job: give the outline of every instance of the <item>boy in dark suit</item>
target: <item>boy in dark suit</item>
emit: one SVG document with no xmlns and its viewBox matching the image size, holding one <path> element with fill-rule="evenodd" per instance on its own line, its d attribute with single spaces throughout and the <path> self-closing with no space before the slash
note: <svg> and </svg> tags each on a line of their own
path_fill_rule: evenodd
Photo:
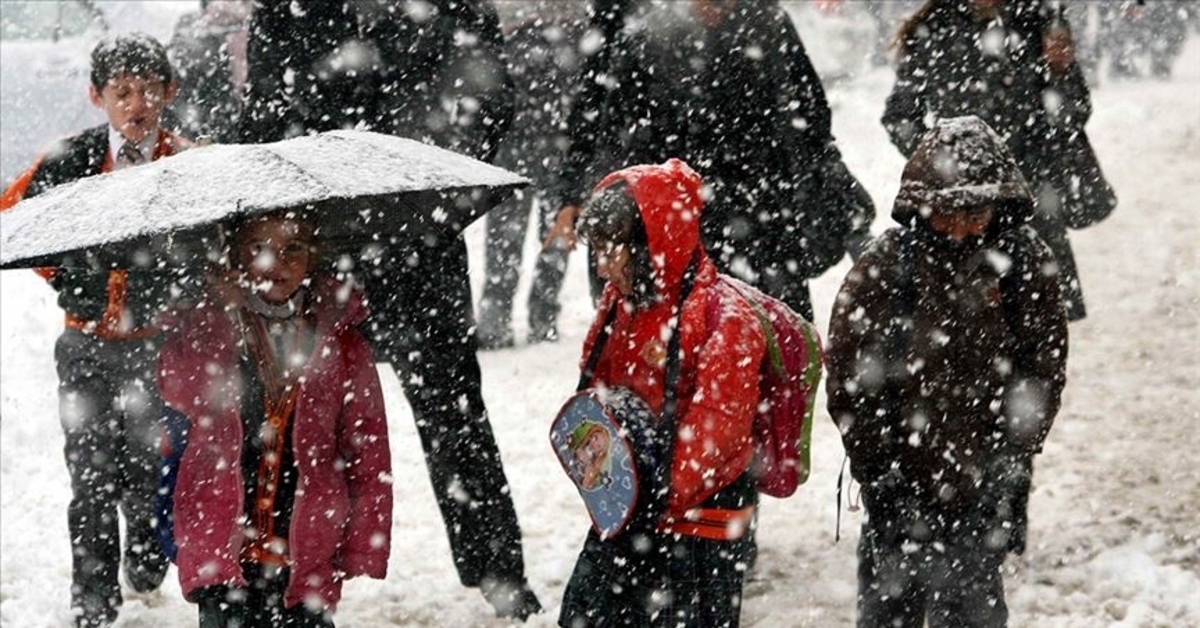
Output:
<svg viewBox="0 0 1200 628">
<path fill-rule="evenodd" d="M 159 334 L 153 322 L 171 291 L 170 281 L 158 273 L 57 268 L 37 271 L 58 291 L 58 303 L 65 313 L 65 327 L 56 344 L 55 356 L 59 379 L 60 418 L 65 436 L 64 452 L 73 487 L 68 519 L 73 557 L 72 607 L 77 627 L 106 627 L 115 620 L 122 598 L 117 574 L 122 558 L 117 508 L 124 514 L 127 530 L 123 562 L 128 587 L 137 592 L 153 591 L 161 584 L 168 565 L 155 537 L 153 513 L 157 483 L 160 400 L 153 377 Z M 109 122 L 58 142 L 0 196 L 0 211 L 59 185 L 90 176 L 153 161 L 186 148 L 188 143 L 160 128 L 161 115 L 177 90 L 164 47 L 148 35 L 136 33 L 107 38 L 92 51 L 90 101 L 104 112 Z"/>
</svg>

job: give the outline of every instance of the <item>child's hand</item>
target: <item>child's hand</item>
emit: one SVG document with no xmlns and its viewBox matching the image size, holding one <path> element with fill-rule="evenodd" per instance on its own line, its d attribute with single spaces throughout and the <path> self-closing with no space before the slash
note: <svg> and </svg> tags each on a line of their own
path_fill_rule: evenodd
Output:
<svg viewBox="0 0 1200 628">
<path fill-rule="evenodd" d="M 239 309 L 245 305 L 245 293 L 242 287 L 242 277 L 239 271 L 226 269 L 210 270 L 207 274 L 208 293 L 212 302 L 224 311 L 231 311 Z"/>
</svg>

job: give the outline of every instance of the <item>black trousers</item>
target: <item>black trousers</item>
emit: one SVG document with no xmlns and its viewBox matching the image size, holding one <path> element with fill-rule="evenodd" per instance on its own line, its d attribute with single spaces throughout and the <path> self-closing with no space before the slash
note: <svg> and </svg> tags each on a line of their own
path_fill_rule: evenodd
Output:
<svg viewBox="0 0 1200 628">
<path fill-rule="evenodd" d="M 602 542 L 594 530 L 590 530 L 565 591 L 558 624 L 564 628 L 650 627 L 675 628 L 736 628 L 739 624 L 744 578 L 751 541 L 745 537 L 735 540 L 719 541 L 651 532 L 628 531 Z"/>
<path fill-rule="evenodd" d="M 441 512 L 460 581 L 466 586 L 487 586 L 489 581 L 524 586 L 525 579 L 520 530 L 500 455 L 482 398 L 480 365 L 477 360 L 466 245 L 460 237 L 444 242 L 427 242 L 430 246 L 382 266 L 380 271 L 365 278 L 372 315 L 366 327 L 379 359 L 389 362 L 396 370 L 413 412 L 435 496 Z"/>
<path fill-rule="evenodd" d="M 480 302 L 480 333 L 494 340 L 511 333 L 510 327 L 513 307 L 521 270 L 523 249 L 531 210 L 539 225 L 539 238 L 544 238 L 557 210 L 536 195 L 526 194 L 506 201 L 488 213 L 486 220 L 485 280 Z M 557 334 L 557 319 L 560 309 L 558 299 L 566 269 L 569 252 L 565 250 L 548 250 L 538 254 L 532 275 L 528 306 L 528 321 L 531 337 L 541 340 Z"/>
<path fill-rule="evenodd" d="M 69 328 L 57 339 L 55 355 L 59 381 L 60 418 L 65 438 L 64 453 L 71 480 L 72 496 L 68 511 L 68 525 L 73 555 L 72 572 L 72 606 L 81 614 L 80 625 L 102 625 L 114 618 L 122 600 L 118 576 L 122 560 L 118 512 L 125 516 L 127 532 L 125 547 L 126 568 L 135 587 L 146 589 L 157 587 L 167 567 L 153 527 L 158 480 L 161 401 L 153 378 L 159 345 L 154 340 L 108 341 Z"/>
<path fill-rule="evenodd" d="M 290 571 L 286 569 L 265 568 L 256 564 L 243 564 L 243 572 L 248 584 L 245 588 L 220 586 L 206 588 L 197 593 L 199 628 L 334 628 L 334 624 L 327 614 L 319 609 L 311 609 L 302 604 L 291 607 L 284 606 L 284 597 Z"/>
<path fill-rule="evenodd" d="M 715 540 L 658 532 L 654 507 L 644 504 L 628 527 L 614 538 L 602 541 L 593 528 L 589 531 L 564 595 L 558 622 L 564 628 L 650 627 L 657 628 L 735 628 L 739 625 L 744 579 L 754 547 L 752 535 L 746 534 L 737 539 Z M 741 509 L 758 503 L 752 476 L 745 474 L 704 503 L 705 508 Z"/>
<path fill-rule="evenodd" d="M 1028 483 L 1021 487 L 1027 467 L 1014 462 L 1012 473 L 990 479 L 976 501 L 949 511 L 927 496 L 914 495 L 908 487 L 864 487 L 863 496 L 867 511 L 858 548 L 858 628 L 1002 628 L 1008 623 L 1001 568 L 1007 553 L 1024 547 L 1024 513 L 1018 512 L 1028 494 Z"/>
</svg>

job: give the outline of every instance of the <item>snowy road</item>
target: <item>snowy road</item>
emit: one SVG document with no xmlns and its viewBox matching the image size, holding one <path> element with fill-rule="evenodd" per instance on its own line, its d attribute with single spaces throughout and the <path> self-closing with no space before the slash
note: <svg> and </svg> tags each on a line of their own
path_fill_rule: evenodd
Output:
<svg viewBox="0 0 1200 628">
<path fill-rule="evenodd" d="M 1093 94 L 1096 111 L 1088 130 L 1122 204 L 1108 221 L 1073 236 L 1091 317 L 1071 328 L 1070 378 L 1064 406 L 1039 462 L 1031 504 L 1030 550 L 1005 565 L 1012 627 L 1200 627 L 1200 361 L 1200 288 L 1196 199 L 1200 199 L 1200 43 L 1193 39 L 1172 82 L 1106 84 Z M 0 627 L 66 627 L 70 557 L 65 528 L 68 477 L 62 460 L 51 353 L 60 318 L 48 288 L 28 272 L 3 272 L 0 283 Z M 575 382 L 573 370 L 589 313 L 580 254 L 571 265 L 559 343 L 482 354 L 486 394 L 526 541 L 526 557 L 532 585 L 548 609 L 528 625 L 554 626 L 558 602 L 587 525 L 583 510 L 546 443 L 547 424 Z M 794 498 L 764 501 L 760 523 L 761 566 L 747 592 L 743 624 L 775 628 L 853 625 L 855 549 L 861 512 L 843 512 L 842 541 L 834 545 L 834 485 L 842 455 L 837 435 L 822 406 L 814 434 L 814 475 Z M 386 375 L 397 488 L 393 556 L 387 581 L 351 581 L 336 620 L 340 626 L 502 626 L 478 593 L 458 587 L 407 407 L 394 379 Z M 898 183 L 901 161 L 877 122 L 892 76 L 878 69 L 831 90 L 836 132 L 848 161 L 886 214 Z M 195 608 L 181 600 L 173 570 L 163 591 L 126 600 L 117 628 L 195 625 Z M 813 286 L 819 326 L 824 330 L 832 297 L 848 265 L 842 263 Z M 469 232 L 475 269 L 480 268 L 481 230 L 478 225 Z"/>
</svg>

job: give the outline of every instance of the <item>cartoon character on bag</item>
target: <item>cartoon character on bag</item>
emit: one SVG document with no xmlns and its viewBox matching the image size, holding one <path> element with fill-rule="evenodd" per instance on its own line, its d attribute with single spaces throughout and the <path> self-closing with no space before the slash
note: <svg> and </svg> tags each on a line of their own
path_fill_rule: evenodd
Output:
<svg viewBox="0 0 1200 628">
<path fill-rule="evenodd" d="M 568 445 L 574 457 L 574 463 L 571 469 L 572 477 L 582 489 L 591 490 L 609 485 L 612 481 L 611 470 L 612 466 L 611 453 L 612 436 L 603 425 L 593 422 L 584 422 L 572 433 Z"/>
</svg>

